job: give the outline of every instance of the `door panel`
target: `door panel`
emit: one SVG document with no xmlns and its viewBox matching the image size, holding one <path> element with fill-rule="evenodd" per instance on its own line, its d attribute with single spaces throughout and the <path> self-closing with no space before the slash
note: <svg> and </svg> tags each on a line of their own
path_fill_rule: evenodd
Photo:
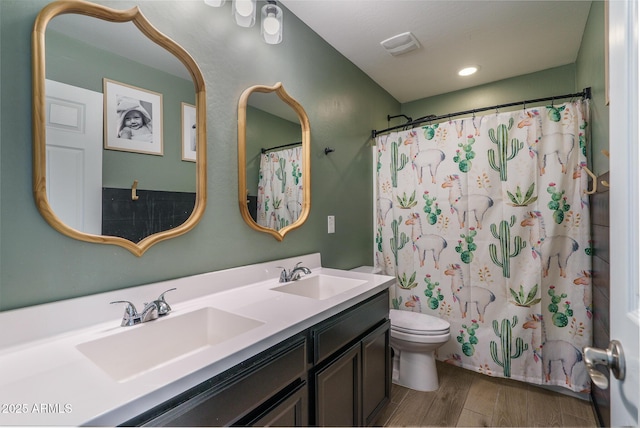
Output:
<svg viewBox="0 0 640 428">
<path fill-rule="evenodd" d="M 46 116 L 47 197 L 55 214 L 67 225 L 79 231 L 99 235 L 102 231 L 102 176 L 103 94 L 53 81 L 46 80 Z"/>
<path fill-rule="evenodd" d="M 626 374 L 624 379 L 618 380 L 610 375 L 611 409 L 611 426 L 638 426 L 638 406 L 640 399 L 638 371 L 639 345 L 639 315 L 638 311 L 640 284 L 639 252 L 640 240 L 639 228 L 640 202 L 638 133 L 639 120 L 638 100 L 639 96 L 638 73 L 638 6 L 635 0 L 609 1 L 609 33 L 610 137 L 610 180 L 611 268 L 610 311 L 611 321 L 610 337 L 621 342 L 625 358 Z"/>
</svg>

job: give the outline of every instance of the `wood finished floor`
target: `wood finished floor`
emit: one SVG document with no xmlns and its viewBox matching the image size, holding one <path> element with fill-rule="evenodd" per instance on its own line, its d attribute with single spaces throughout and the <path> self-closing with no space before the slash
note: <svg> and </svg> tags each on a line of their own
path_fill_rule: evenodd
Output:
<svg viewBox="0 0 640 428">
<path fill-rule="evenodd" d="M 437 362 L 440 386 L 436 392 L 418 392 L 394 384 L 392 388 L 391 401 L 378 417 L 375 426 L 396 427 L 404 426 L 481 427 L 598 427 L 590 402 L 517 381 L 487 376 L 447 364 Z"/>
</svg>

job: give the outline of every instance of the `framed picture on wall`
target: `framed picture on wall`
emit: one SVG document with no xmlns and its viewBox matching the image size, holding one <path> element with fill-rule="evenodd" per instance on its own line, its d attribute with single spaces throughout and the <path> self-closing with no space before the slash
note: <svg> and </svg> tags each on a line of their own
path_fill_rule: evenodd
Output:
<svg viewBox="0 0 640 428">
<path fill-rule="evenodd" d="M 103 82 L 104 102 L 104 145 L 105 149 L 157 155 L 163 156 L 162 108 L 162 94 L 104 78 Z"/>
<path fill-rule="evenodd" d="M 192 105 L 183 102 L 181 105 L 182 107 L 182 160 L 194 162 L 196 161 L 196 142 L 197 138 L 196 125 L 196 107 Z"/>
</svg>

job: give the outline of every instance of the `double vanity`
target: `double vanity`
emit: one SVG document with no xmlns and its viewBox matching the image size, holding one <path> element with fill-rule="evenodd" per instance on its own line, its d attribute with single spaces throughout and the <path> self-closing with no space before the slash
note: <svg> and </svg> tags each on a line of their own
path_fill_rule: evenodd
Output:
<svg viewBox="0 0 640 428">
<path fill-rule="evenodd" d="M 252 265 L 0 313 L 2 325 L 15 327 L 0 334 L 0 425 L 170 425 L 174 426 L 225 425 L 368 425 L 387 401 L 390 389 L 389 306 L 388 288 L 394 277 L 322 268 L 319 253 L 299 257 Z M 142 305 L 174 287 L 164 297 L 172 310 L 158 319 L 125 327 L 121 326 L 125 304 L 108 304 L 123 300 Z M 291 269 L 298 263 L 311 270 L 295 281 L 280 283 L 282 267 Z"/>
</svg>

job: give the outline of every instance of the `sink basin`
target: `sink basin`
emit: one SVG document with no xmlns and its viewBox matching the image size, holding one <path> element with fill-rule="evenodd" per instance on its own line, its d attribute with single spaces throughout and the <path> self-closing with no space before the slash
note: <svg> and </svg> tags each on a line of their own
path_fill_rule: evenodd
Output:
<svg viewBox="0 0 640 428">
<path fill-rule="evenodd" d="M 116 381 L 122 382 L 167 363 L 230 339 L 264 324 L 263 322 L 208 307 L 181 315 L 170 314 L 166 317 L 136 326 L 123 328 L 122 332 L 78 345 L 77 349 Z"/>
<path fill-rule="evenodd" d="M 304 277 L 296 281 L 272 289 L 272 290 L 301 296 L 321 300 L 327 299 L 359 286 L 367 282 L 366 280 L 361 280 L 322 274 L 314 276 Z"/>
</svg>

